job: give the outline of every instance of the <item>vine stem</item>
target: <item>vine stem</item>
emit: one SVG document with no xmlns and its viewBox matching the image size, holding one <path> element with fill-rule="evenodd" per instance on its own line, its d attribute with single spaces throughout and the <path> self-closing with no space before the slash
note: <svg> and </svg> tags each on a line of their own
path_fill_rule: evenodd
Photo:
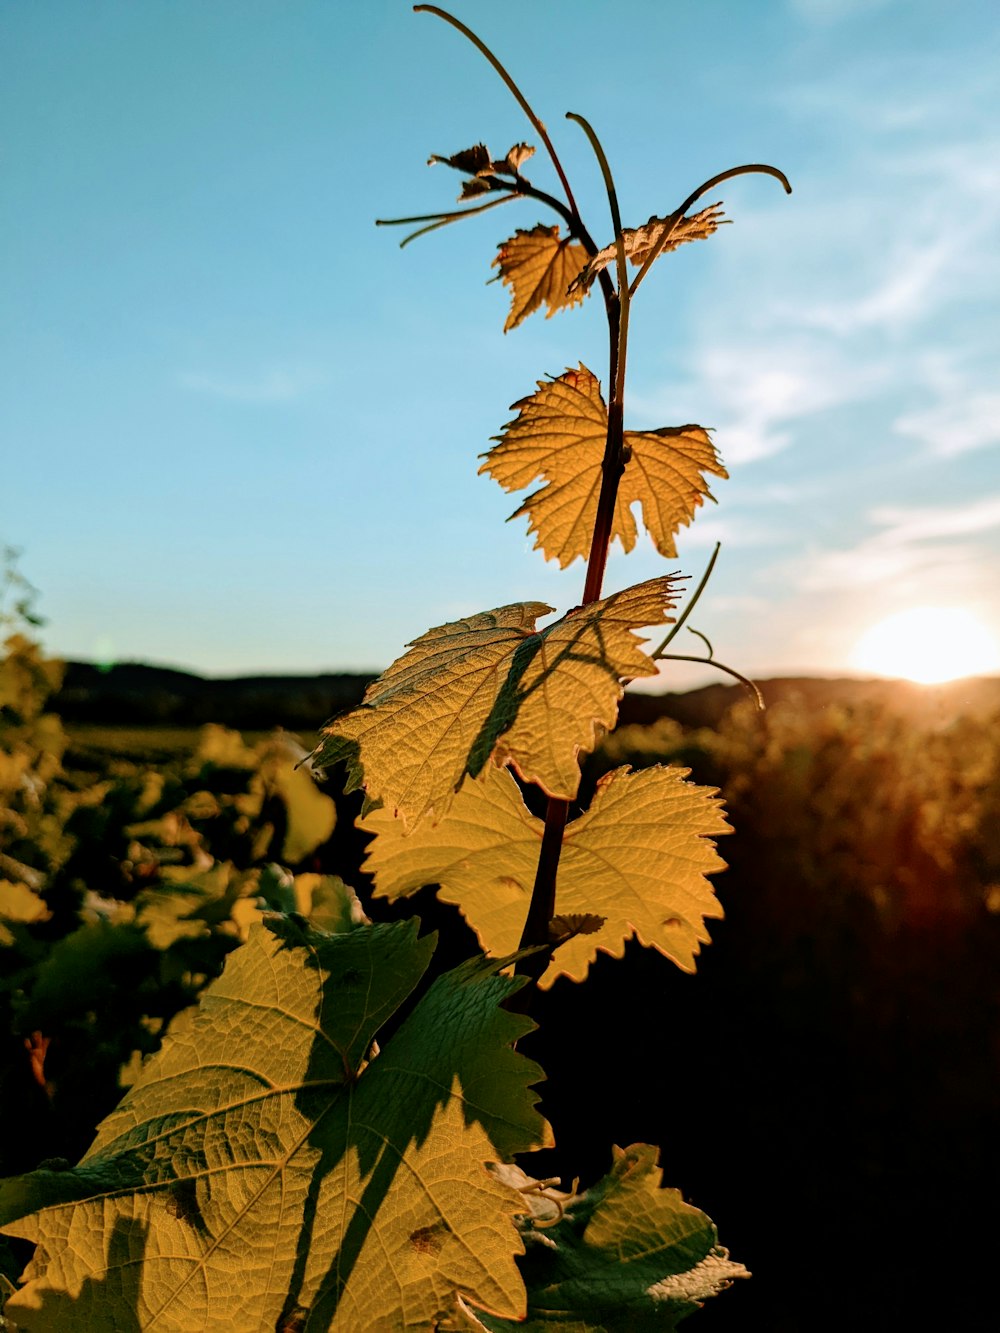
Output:
<svg viewBox="0 0 1000 1333">
<path fill-rule="evenodd" d="M 605 453 L 602 462 L 602 480 L 581 606 L 586 606 L 600 598 L 611 538 L 619 482 L 624 469 L 623 401 L 629 310 L 629 293 L 620 214 L 612 173 L 597 135 L 585 118 L 575 113 L 567 113 L 585 132 L 597 157 L 605 182 L 616 240 L 618 290 L 604 288 L 609 331 L 609 375 L 610 395 Z M 556 883 L 563 838 L 569 811 L 569 801 L 549 797 L 542 840 L 530 902 L 520 942 L 521 949 L 550 944 L 550 923 L 555 913 Z M 544 947 L 520 959 L 515 969 L 536 985 L 550 963 L 551 950 Z M 527 1007 L 533 985 L 520 993 L 520 1007 Z"/>
<path fill-rule="evenodd" d="M 624 383 L 624 347 L 627 336 L 629 295 L 618 204 L 608 162 L 594 131 L 582 117 L 573 115 L 588 135 L 604 175 L 614 223 L 618 253 L 618 291 L 603 268 L 599 277 L 608 321 L 611 398 L 601 492 L 584 589 L 583 606 L 599 598 L 610 540 L 619 480 L 624 467 L 622 398 Z M 555 884 L 562 842 L 570 802 L 550 797 L 532 894 L 519 947 L 535 950 L 518 960 L 514 971 L 527 976 L 532 983 L 509 1000 L 510 1008 L 525 1009 L 535 984 L 547 968 L 550 955 L 549 927 L 555 910 Z M 414 5 L 414 12 L 434 14 L 460 32 L 474 45 L 497 72 L 541 138 L 564 190 L 567 206 L 520 180 L 510 186 L 492 178 L 489 188 L 531 196 L 551 205 L 566 222 L 570 233 L 581 242 L 591 258 L 599 251 L 584 225 L 571 188 L 546 128 L 500 60 L 472 30 L 450 13 L 433 4 Z M 415 219 L 432 223 L 424 232 L 457 220 L 455 213 Z M 479 209 L 461 210 L 461 216 Z"/>
<path fill-rule="evenodd" d="M 582 115 L 567 113 L 584 130 L 597 159 L 604 179 L 614 230 L 618 285 L 616 289 L 605 267 L 599 274 L 609 330 L 609 389 L 608 422 L 600 491 L 581 605 L 587 606 L 600 598 L 612 534 L 619 483 L 625 466 L 623 409 L 630 303 L 632 295 L 691 204 L 721 181 L 746 172 L 763 172 L 779 178 L 788 192 L 792 190 L 783 174 L 774 168 L 755 164 L 735 168 L 714 177 L 698 188 L 671 216 L 668 225 L 632 284 L 628 284 L 624 238 L 614 181 L 603 147 L 589 122 Z M 580 216 L 574 195 L 547 130 L 503 64 L 476 34 L 452 14 L 432 4 L 418 4 L 413 12 L 434 14 L 464 35 L 494 68 L 542 140 L 565 193 L 566 205 L 520 178 L 511 184 L 492 178 L 488 188 L 504 192 L 505 199 L 462 210 L 393 221 L 430 223 L 402 243 L 521 194 L 549 204 L 564 220 L 572 237 L 580 241 L 591 257 L 599 253 Z M 569 801 L 550 796 L 532 893 L 519 947 L 532 950 L 517 962 L 515 970 L 531 983 L 508 1002 L 510 1008 L 527 1009 L 531 994 L 548 965 L 551 954 L 550 924 L 555 912 L 556 879 L 569 808 Z M 680 660 L 711 661 L 662 652 L 680 628 L 704 588 L 719 550 L 717 546 L 710 564 L 684 614 L 654 656 Z M 753 689 L 757 688 L 730 668 L 711 662 Z"/>
</svg>

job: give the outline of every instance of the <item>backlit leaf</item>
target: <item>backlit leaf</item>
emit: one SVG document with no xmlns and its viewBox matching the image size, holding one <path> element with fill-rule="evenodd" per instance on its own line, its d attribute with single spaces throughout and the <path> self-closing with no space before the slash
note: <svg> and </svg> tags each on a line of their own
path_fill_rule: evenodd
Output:
<svg viewBox="0 0 1000 1333">
<path fill-rule="evenodd" d="M 506 491 L 519 490 L 542 478 L 546 484 L 529 496 L 511 517 L 527 514 L 537 549 L 564 567 L 589 553 L 602 479 L 601 467 L 606 445 L 608 414 L 597 378 L 583 365 L 551 381 L 539 381 L 538 392 L 512 405 L 519 415 L 505 426 L 479 471 L 491 474 Z M 698 425 L 624 432 L 627 461 L 619 485 L 612 532 L 629 552 L 636 542 L 636 524 L 630 507 L 639 502 L 645 525 L 658 551 L 667 558 L 676 558 L 675 536 L 680 527 L 689 524 L 705 497 L 712 498 L 704 475 L 728 476 L 706 431 Z"/>
<path fill-rule="evenodd" d="M 468 179 L 463 182 L 459 197 L 459 201 L 475 198 L 490 191 L 491 188 L 488 179 L 482 176 L 475 176 Z"/>
<path fill-rule="evenodd" d="M 543 305 L 547 306 L 547 317 L 582 300 L 587 293 L 581 284 L 570 291 L 571 285 L 587 264 L 587 253 L 583 246 L 568 237 L 561 238 L 558 225 L 539 224 L 529 231 L 520 229 L 500 246 L 493 266 L 499 268 L 499 278 L 511 289 L 512 303 L 503 331 L 510 331 Z"/>
<path fill-rule="evenodd" d="M 383 803 L 410 825 L 432 810 L 443 815 L 466 774 L 476 777 L 490 764 L 512 764 L 525 780 L 536 783 L 551 796 L 572 799 L 579 785 L 579 753 L 593 749 L 602 731 L 614 727 L 623 680 L 656 674 L 656 664 L 641 650 L 636 628 L 665 623 L 677 592 L 670 577 L 651 580 L 574 611 L 539 631 L 535 620 L 552 609 L 540 603 L 518 603 L 429 630 L 366 691 L 362 705 L 329 723 L 313 760 L 318 768 L 344 759 L 349 769 L 348 791 L 362 785 L 370 801 Z"/>
<path fill-rule="evenodd" d="M 428 165 L 441 163 L 468 175 L 475 176 L 481 173 L 490 174 L 493 170 L 490 155 L 486 146 L 480 143 L 470 148 L 459 152 L 451 156 L 432 154 L 428 161 Z"/>
<path fill-rule="evenodd" d="M 548 1141 L 529 1086 L 542 1072 L 511 1046 L 532 1024 L 498 1006 L 519 984 L 478 959 L 440 977 L 379 1052 L 372 1039 L 422 977 L 433 947 L 433 938 L 417 939 L 417 922 L 357 926 L 340 935 L 308 931 L 289 918 L 271 917 L 232 956 L 191 1017 L 181 1019 L 74 1170 L 39 1170 L 0 1184 L 0 1223 L 6 1233 L 38 1242 L 23 1287 L 6 1308 L 19 1329 L 156 1329 L 158 1333 L 228 1333 L 242 1329 L 427 1330 L 460 1290 L 477 1305 L 512 1320 L 523 1316 L 526 1296 L 514 1258 L 523 1248 L 511 1219 L 525 1207 L 519 1191 L 488 1173 L 485 1164 Z"/>
<path fill-rule="evenodd" d="M 545 1192 L 536 1193 L 531 1178 L 510 1165 L 495 1168 L 497 1175 L 521 1190 L 530 1209 L 520 1224 L 528 1246 L 521 1265 L 528 1290 L 529 1318 L 522 1324 L 469 1310 L 467 1320 L 479 1318 L 479 1327 L 497 1333 L 664 1333 L 748 1271 L 718 1246 L 716 1227 L 704 1213 L 683 1201 L 677 1190 L 659 1188 L 662 1172 L 656 1164 L 657 1150 L 652 1145 L 636 1144 L 624 1150 L 615 1147 L 611 1172 L 583 1195 L 560 1198 L 558 1207 L 548 1206 Z M 476 1329 L 475 1322 L 455 1323 L 456 1328 Z"/>
<path fill-rule="evenodd" d="M 524 163 L 532 157 L 536 151 L 534 147 L 523 143 L 513 145 L 502 161 L 495 161 L 492 165 L 494 172 L 515 177 L 520 174 L 520 170 Z"/>
<path fill-rule="evenodd" d="M 319 788 L 307 765 L 297 762 L 306 757 L 306 752 L 286 735 L 280 734 L 270 740 L 261 752 L 261 772 L 267 782 L 282 798 L 287 812 L 287 823 L 280 855 L 284 862 L 295 866 L 329 839 L 336 824 L 336 808 L 334 800 Z"/>
<path fill-rule="evenodd" d="M 578 931 L 556 950 L 540 984 L 549 988 L 561 974 L 582 981 L 599 950 L 620 958 L 633 933 L 641 944 L 654 947 L 686 971 L 693 971 L 700 946 L 710 940 L 704 921 L 724 915 L 706 875 L 725 868 L 711 838 L 730 832 L 716 791 L 685 781 L 687 769 L 653 766 L 634 773 L 623 767 L 601 778 L 589 809 L 566 827 L 557 875 L 556 906 L 560 916 L 605 917 L 605 924 L 597 931 Z M 488 953 L 501 956 L 517 948 L 531 895 L 544 826 L 525 806 L 515 780 L 506 772 L 492 770 L 479 782 L 465 782 L 446 816 L 437 822 L 425 821 L 410 833 L 385 809 L 370 811 L 360 826 L 378 835 L 369 847 L 365 868 L 374 877 L 376 896 L 396 899 L 437 883 L 441 899 L 459 906 Z"/>
<path fill-rule="evenodd" d="M 0 879 L 0 920 L 22 923 L 29 923 L 48 919 L 52 915 L 44 900 L 28 885 L 24 883 Z"/>
<path fill-rule="evenodd" d="M 634 266 L 641 266 L 669 228 L 674 227 L 659 253 L 660 256 L 675 250 L 683 243 L 707 238 L 726 222 L 721 213 L 721 204 L 714 204 L 696 214 L 678 219 L 675 226 L 673 216 L 662 217 L 654 216 L 637 229 L 625 228 L 622 233 L 626 256 Z M 588 287 L 600 271 L 617 261 L 617 246 L 613 241 L 589 261 L 579 277 L 580 286 Z"/>
</svg>

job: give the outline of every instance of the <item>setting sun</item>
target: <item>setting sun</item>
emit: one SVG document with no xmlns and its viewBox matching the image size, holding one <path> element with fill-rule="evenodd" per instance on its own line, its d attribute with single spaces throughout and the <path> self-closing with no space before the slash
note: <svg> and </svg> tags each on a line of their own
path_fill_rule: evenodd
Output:
<svg viewBox="0 0 1000 1333">
<path fill-rule="evenodd" d="M 900 677 L 926 684 L 939 683 L 970 675 L 988 673 L 1000 669 L 1000 648 L 995 637 L 975 615 L 961 608 L 916 607 L 890 616 L 871 627 L 859 640 L 852 654 L 851 663 L 857 669 L 893 677 Z"/>
</svg>

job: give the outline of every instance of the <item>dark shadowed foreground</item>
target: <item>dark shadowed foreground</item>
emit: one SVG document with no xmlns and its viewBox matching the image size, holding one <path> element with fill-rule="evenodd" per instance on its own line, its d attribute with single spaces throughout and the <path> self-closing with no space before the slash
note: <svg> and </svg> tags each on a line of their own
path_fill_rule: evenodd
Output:
<svg viewBox="0 0 1000 1333">
<path fill-rule="evenodd" d="M 757 715 L 731 690 L 625 701 L 626 721 L 586 766 L 583 802 L 600 773 L 617 764 L 679 763 L 724 792 L 735 832 L 719 845 L 731 868 L 715 881 L 727 913 L 692 977 L 633 942 L 624 963 L 601 956 L 584 985 L 561 980 L 535 1004 L 541 1030 L 519 1047 L 548 1070 L 542 1109 L 553 1123 L 558 1147 L 524 1161 L 531 1174 L 595 1179 L 609 1168 L 612 1143 L 658 1142 L 665 1179 L 716 1220 L 724 1245 L 755 1274 L 694 1317 L 691 1327 L 793 1331 L 902 1328 L 924 1324 L 930 1307 L 942 1328 L 988 1328 L 992 1320 L 975 1214 L 990 1212 L 997 1185 L 998 1050 L 996 961 L 1000 932 L 1000 700 L 996 681 L 927 689 L 843 682 L 770 683 L 768 713 Z M 3 1174 L 27 1171 L 43 1159 L 78 1159 L 136 1066 L 239 942 L 239 923 L 258 899 L 302 908 L 303 874 L 336 873 L 355 884 L 376 920 L 415 913 L 443 934 L 427 983 L 476 947 L 457 911 L 437 905 L 430 887 L 400 906 L 372 900 L 361 867 L 365 839 L 352 825 L 360 804 L 336 791 L 338 772 L 321 796 L 287 779 L 294 742 L 173 726 L 173 730 L 77 724 L 67 734 L 38 711 L 24 726 L 36 737 L 35 785 L 3 788 L 2 879 L 34 885 L 45 906 L 12 897 L 0 952 L 0 991 L 6 1031 L 1 1070 Z M 300 875 L 294 888 L 267 868 L 278 860 Z M 25 697 L 43 685 L 26 659 Z M 24 1257 L 19 1248 L 3 1261 L 14 1277 Z"/>
</svg>

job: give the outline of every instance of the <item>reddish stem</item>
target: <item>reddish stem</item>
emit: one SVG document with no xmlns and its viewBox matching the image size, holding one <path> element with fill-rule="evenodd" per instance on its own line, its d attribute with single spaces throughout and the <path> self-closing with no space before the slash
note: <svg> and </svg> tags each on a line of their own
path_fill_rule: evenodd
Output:
<svg viewBox="0 0 1000 1333">
<path fill-rule="evenodd" d="M 549 797 L 541 848 L 530 902 L 519 947 L 537 949 L 517 963 L 515 971 L 530 978 L 532 983 L 512 998 L 507 1007 L 523 1010 L 528 1007 L 537 982 L 546 970 L 551 956 L 549 925 L 555 913 L 556 883 L 563 837 L 568 816 L 569 801 Z M 612 395 L 608 411 L 608 427 L 602 467 L 602 481 L 583 594 L 582 606 L 589 605 L 600 598 L 612 532 L 619 483 L 624 468 L 623 445 L 623 403 L 615 397 L 618 366 L 619 336 L 619 310 L 617 293 L 606 299 L 609 329 L 610 359 L 609 379 Z"/>
</svg>

